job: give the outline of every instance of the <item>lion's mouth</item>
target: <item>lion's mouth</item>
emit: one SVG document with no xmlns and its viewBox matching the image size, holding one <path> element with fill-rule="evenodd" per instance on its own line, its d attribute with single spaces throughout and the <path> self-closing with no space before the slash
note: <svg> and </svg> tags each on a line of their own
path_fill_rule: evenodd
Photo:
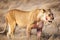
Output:
<svg viewBox="0 0 60 40">
<path fill-rule="evenodd" d="M 47 21 L 50 23 L 52 23 L 52 21 Z"/>
</svg>

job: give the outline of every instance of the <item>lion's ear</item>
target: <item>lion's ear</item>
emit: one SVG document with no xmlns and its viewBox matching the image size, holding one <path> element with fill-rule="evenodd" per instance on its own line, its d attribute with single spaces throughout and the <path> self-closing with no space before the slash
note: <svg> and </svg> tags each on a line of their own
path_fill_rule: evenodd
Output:
<svg viewBox="0 0 60 40">
<path fill-rule="evenodd" d="M 50 10 L 52 9 L 47 9 Z"/>
<path fill-rule="evenodd" d="M 44 10 L 43 8 L 43 12 L 46 12 L 45 8 Z"/>
<path fill-rule="evenodd" d="M 47 11 L 45 9 L 41 9 L 43 13 Z"/>
<path fill-rule="evenodd" d="M 46 9 L 49 11 L 51 11 L 51 9 Z"/>
<path fill-rule="evenodd" d="M 44 9 L 39 9 L 40 11 L 44 13 L 45 12 L 47 11 Z"/>
</svg>

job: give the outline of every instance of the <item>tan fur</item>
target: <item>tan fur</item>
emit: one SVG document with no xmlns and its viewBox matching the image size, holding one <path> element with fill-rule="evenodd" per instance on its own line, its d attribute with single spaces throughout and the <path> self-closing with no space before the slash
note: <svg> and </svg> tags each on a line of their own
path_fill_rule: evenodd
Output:
<svg viewBox="0 0 60 40">
<path fill-rule="evenodd" d="M 13 36 L 13 32 L 16 25 L 17 23 L 20 28 L 26 27 L 26 28 L 27 33 L 28 37 L 31 30 L 31 28 L 32 28 L 34 24 L 33 24 L 36 20 L 38 23 L 39 18 L 43 17 L 41 16 L 42 17 L 38 16 L 40 17 L 37 16 L 41 13 L 44 14 L 43 9 L 37 9 L 30 11 L 23 11 L 16 9 L 15 9 L 8 11 L 9 12 L 5 15 L 6 17 L 6 18 L 9 28 L 7 35 L 7 36 L 11 35 L 9 36 Z M 46 14 L 48 14 L 47 12 Z"/>
</svg>

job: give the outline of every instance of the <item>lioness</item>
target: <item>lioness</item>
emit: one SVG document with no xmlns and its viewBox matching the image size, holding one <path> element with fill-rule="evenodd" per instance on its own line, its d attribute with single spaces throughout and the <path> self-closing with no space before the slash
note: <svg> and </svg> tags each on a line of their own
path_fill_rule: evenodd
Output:
<svg viewBox="0 0 60 40">
<path fill-rule="evenodd" d="M 26 32 L 29 39 L 30 33 L 32 28 L 36 28 L 37 30 L 37 32 L 38 40 L 41 35 L 42 29 L 44 22 L 45 21 L 47 21 L 52 22 L 52 21 L 54 18 L 53 14 L 50 9 L 45 9 L 47 10 L 43 9 L 37 9 L 30 11 L 24 11 L 16 9 L 14 9 L 9 11 L 8 12 L 5 16 L 6 17 L 6 21 L 9 27 L 7 35 L 8 37 L 11 36 L 12 37 L 13 36 L 13 32 L 15 28 L 16 24 L 20 27 L 22 27 L 20 28 L 26 27 Z"/>
</svg>

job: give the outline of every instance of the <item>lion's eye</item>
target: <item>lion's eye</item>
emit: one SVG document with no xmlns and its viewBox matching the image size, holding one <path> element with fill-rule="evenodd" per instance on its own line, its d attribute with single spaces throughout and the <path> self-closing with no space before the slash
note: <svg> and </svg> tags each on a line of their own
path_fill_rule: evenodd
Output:
<svg viewBox="0 0 60 40">
<path fill-rule="evenodd" d="M 47 16 L 52 16 L 54 14 L 50 14 Z"/>
<path fill-rule="evenodd" d="M 51 14 L 47 15 L 50 16 L 51 16 Z"/>
</svg>

